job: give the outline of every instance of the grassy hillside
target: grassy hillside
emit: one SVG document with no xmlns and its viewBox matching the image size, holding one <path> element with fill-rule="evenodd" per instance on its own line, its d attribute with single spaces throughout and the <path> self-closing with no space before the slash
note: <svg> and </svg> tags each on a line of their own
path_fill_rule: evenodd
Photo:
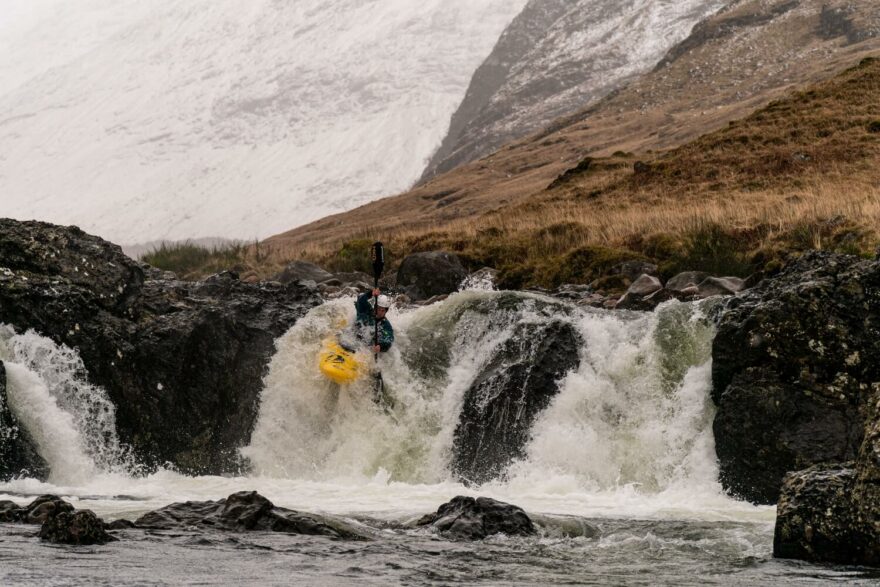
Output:
<svg viewBox="0 0 880 587">
<path fill-rule="evenodd" d="M 279 255 L 265 245 L 236 261 L 266 276 L 281 266 L 286 258 L 309 258 L 336 270 L 350 270 L 363 261 L 372 238 L 383 238 L 397 261 L 410 252 L 438 249 L 456 251 L 473 269 L 485 265 L 500 269 L 504 285 L 514 287 L 595 281 L 607 290 L 618 290 L 626 285 L 610 271 L 621 260 L 642 259 L 656 262 L 667 275 L 683 269 L 702 269 L 718 273 L 745 276 L 756 271 L 773 271 L 792 255 L 814 247 L 871 256 L 880 240 L 880 59 L 869 58 L 827 81 L 792 93 L 723 128 L 668 151 L 636 155 L 624 152 L 576 161 L 528 197 L 480 214 L 383 231 L 355 230 L 340 244 L 324 243 Z"/>
</svg>

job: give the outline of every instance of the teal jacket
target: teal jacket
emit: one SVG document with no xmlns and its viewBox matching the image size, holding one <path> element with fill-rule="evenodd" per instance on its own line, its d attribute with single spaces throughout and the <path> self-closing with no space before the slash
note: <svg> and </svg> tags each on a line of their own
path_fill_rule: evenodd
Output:
<svg viewBox="0 0 880 587">
<path fill-rule="evenodd" d="M 372 296 L 369 291 L 360 295 L 355 303 L 356 311 L 356 324 L 358 328 L 358 336 L 362 341 L 371 345 L 374 337 L 374 330 L 375 320 L 373 308 L 370 302 Z M 382 352 L 388 352 L 394 341 L 394 332 L 391 323 L 386 319 L 379 320 L 378 339 L 378 343 Z"/>
</svg>

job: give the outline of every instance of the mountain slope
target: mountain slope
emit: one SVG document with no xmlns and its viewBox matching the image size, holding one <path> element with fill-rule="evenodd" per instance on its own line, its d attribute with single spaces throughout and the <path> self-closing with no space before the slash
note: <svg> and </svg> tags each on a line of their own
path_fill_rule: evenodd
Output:
<svg viewBox="0 0 880 587">
<path fill-rule="evenodd" d="M 1 25 L 8 41 L 0 40 L 0 72 L 5 76 L 0 95 L 0 215 L 78 224 L 88 231 L 125 244 L 162 238 L 175 239 L 217 236 L 247 238 L 265 236 L 404 188 L 416 180 L 441 140 L 450 116 L 463 96 L 471 75 L 526 0 L 346 0 L 250 1 L 245 4 L 230 0 L 166 0 L 146 3 L 129 0 L 84 0 L 75 6 L 55 0 L 34 0 L 28 8 L 36 17 Z"/>
<path fill-rule="evenodd" d="M 486 62 L 476 72 L 464 101 L 453 118 L 449 133 L 423 175 L 423 181 L 493 151 L 504 144 L 542 128 L 558 117 L 581 109 L 653 67 L 670 48 L 687 37 L 694 25 L 728 4 L 727 0 L 532 0 L 507 29 Z"/>
<path fill-rule="evenodd" d="M 497 210 L 504 211 L 541 193 L 557 176 L 589 155 L 600 158 L 616 151 L 636 151 L 650 156 L 649 151 L 680 145 L 745 115 L 796 87 L 828 78 L 880 49 L 880 6 L 871 1 L 769 0 L 740 0 L 696 28 L 657 68 L 587 110 L 558 121 L 540 133 L 508 146 L 485 158 L 438 177 L 409 192 L 375 202 L 345 215 L 336 215 L 266 240 L 279 260 L 309 249 L 317 255 L 330 253 L 346 241 L 363 235 L 386 238 L 422 234 L 450 224 L 475 221 L 483 214 Z"/>
</svg>

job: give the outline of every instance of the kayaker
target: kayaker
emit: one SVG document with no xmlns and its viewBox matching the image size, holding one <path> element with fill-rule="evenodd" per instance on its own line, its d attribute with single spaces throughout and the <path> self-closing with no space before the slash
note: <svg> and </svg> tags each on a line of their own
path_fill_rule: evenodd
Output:
<svg viewBox="0 0 880 587">
<path fill-rule="evenodd" d="M 368 344 L 373 342 L 375 325 L 378 321 L 378 344 L 373 349 L 373 353 L 386 352 L 391 348 L 394 341 L 394 334 L 392 325 L 386 317 L 387 312 L 391 305 L 391 300 L 388 296 L 381 294 L 380 289 L 376 288 L 369 292 L 365 292 L 358 297 L 355 305 L 357 314 L 356 319 L 357 333 L 360 340 Z M 375 311 L 373 306 L 374 302 L 376 306 Z"/>
</svg>

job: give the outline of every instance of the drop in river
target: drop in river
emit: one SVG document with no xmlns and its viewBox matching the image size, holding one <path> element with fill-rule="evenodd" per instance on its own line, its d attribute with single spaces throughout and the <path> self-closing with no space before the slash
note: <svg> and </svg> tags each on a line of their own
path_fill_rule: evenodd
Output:
<svg viewBox="0 0 880 587">
<path fill-rule="evenodd" d="M 753 506 L 725 495 L 719 482 L 712 427 L 714 409 L 710 396 L 713 301 L 666 304 L 653 313 L 630 314 L 589 309 L 532 294 L 468 290 L 430 306 L 391 312 L 398 342 L 382 361 L 383 378 L 396 406 L 388 415 L 370 400 L 369 380 L 342 389 L 322 378 L 314 358 L 324 339 L 353 315 L 352 300 L 336 300 L 317 307 L 277 341 L 250 444 L 240 450 L 248 475 L 236 477 L 188 477 L 168 469 L 143 473 L 116 437 L 113 406 L 104 391 L 86 383 L 77 353 L 38 335 L 0 328 L 0 358 L 6 366 L 8 406 L 49 468 L 45 483 L 26 476 L 0 485 L 0 498 L 23 504 L 42 494 L 54 493 L 107 519 L 132 518 L 175 502 L 219 499 L 237 491 L 257 491 L 282 507 L 343 517 L 370 532 L 371 540 L 359 542 L 255 532 L 242 534 L 125 530 L 120 541 L 96 548 L 42 545 L 28 526 L 0 525 L 0 584 L 35 585 L 293 584 L 622 584 L 649 585 L 874 583 L 880 578 L 875 571 L 772 559 L 774 508 Z M 458 429 L 468 400 L 479 409 L 495 401 L 499 385 L 492 380 L 474 383 L 494 360 L 499 381 L 520 360 L 524 337 L 542 336 L 553 323 L 578 340 L 576 366 L 560 379 L 559 390 L 537 414 L 516 414 L 512 418 L 531 418 L 526 435 L 498 476 L 481 484 L 459 482 L 469 465 L 460 458 Z M 538 536 L 527 538 L 494 537 L 478 542 L 453 542 L 408 524 L 457 495 L 487 496 L 523 507 L 540 527 Z"/>
</svg>

